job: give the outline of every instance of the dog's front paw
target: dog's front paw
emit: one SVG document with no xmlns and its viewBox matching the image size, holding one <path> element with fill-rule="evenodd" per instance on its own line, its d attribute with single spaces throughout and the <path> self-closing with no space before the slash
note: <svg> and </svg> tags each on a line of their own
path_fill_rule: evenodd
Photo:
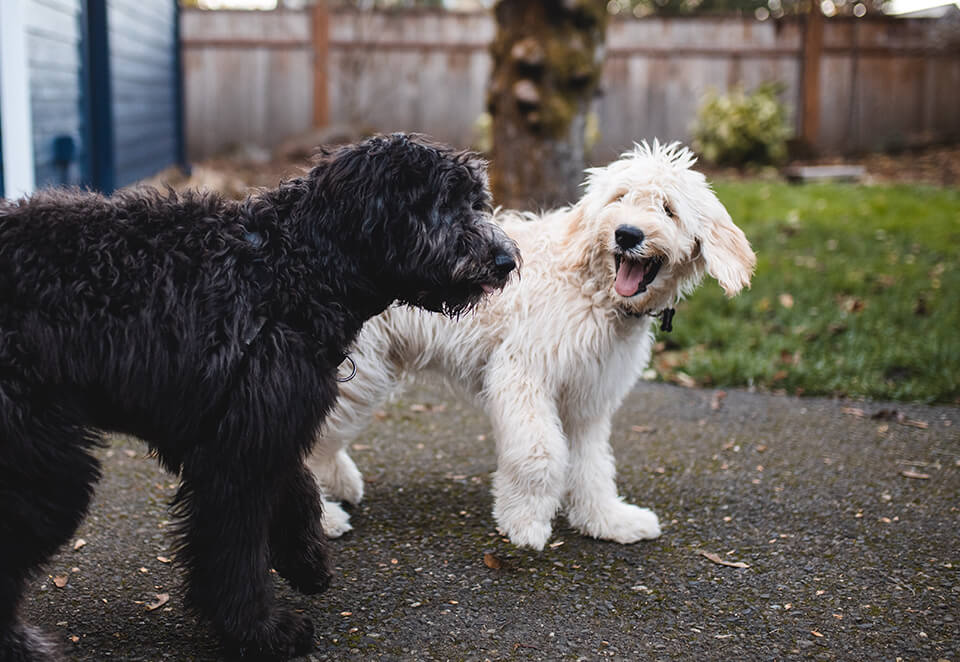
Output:
<svg viewBox="0 0 960 662">
<path fill-rule="evenodd" d="M 498 530 L 503 535 L 509 538 L 510 542 L 519 547 L 526 547 L 538 550 L 542 550 L 550 538 L 552 531 L 551 521 L 535 519 L 531 517 L 519 517 L 514 513 L 496 511 L 494 515 Z"/>
<path fill-rule="evenodd" d="M 624 544 L 634 543 L 643 540 L 655 539 L 661 535 L 661 531 L 658 517 L 653 511 L 617 500 L 590 513 L 580 513 L 573 511 L 568 514 L 569 522 L 582 533 L 591 537 L 609 540 Z"/>
<path fill-rule="evenodd" d="M 550 523 L 538 522 L 530 522 L 520 526 L 499 526 L 498 529 L 500 533 L 508 538 L 511 543 L 519 547 L 525 547 L 534 549 L 539 551 L 544 548 L 552 533 L 552 528 Z"/>
<path fill-rule="evenodd" d="M 224 636 L 224 645 L 230 659 L 261 662 L 278 662 L 305 655 L 313 650 L 315 646 L 313 636 L 314 630 L 311 620 L 305 616 L 284 610 L 276 613 L 269 623 L 255 632 L 241 638 Z"/>
<path fill-rule="evenodd" d="M 280 576 L 287 580 L 291 587 L 301 593 L 309 595 L 316 594 L 324 591 L 328 588 L 331 581 L 331 575 L 325 543 L 321 541 L 314 541 L 293 552 L 289 552 L 282 557 L 275 559 L 275 569 Z"/>
<path fill-rule="evenodd" d="M 330 538 L 338 538 L 349 531 L 353 528 L 349 521 L 349 514 L 343 509 L 339 503 L 334 502 L 324 501 L 323 506 L 322 523 L 325 534 Z"/>
<path fill-rule="evenodd" d="M 364 492 L 364 486 L 362 475 L 354 462 L 344 450 L 340 450 L 330 458 L 321 461 L 313 460 L 311 465 L 315 478 L 325 495 L 335 500 L 348 502 L 355 505 L 361 503 Z"/>
<path fill-rule="evenodd" d="M 551 522 L 559 507 L 559 500 L 550 497 L 512 494 L 500 492 L 495 498 L 493 516 L 501 533 L 509 538 L 512 543 L 519 547 L 527 547 L 537 550 L 542 550 L 550 538 L 552 531 Z"/>
</svg>

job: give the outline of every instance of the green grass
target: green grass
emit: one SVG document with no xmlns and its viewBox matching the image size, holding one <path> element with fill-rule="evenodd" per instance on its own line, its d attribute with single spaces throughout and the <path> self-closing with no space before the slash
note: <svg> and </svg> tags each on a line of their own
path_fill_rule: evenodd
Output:
<svg viewBox="0 0 960 662">
<path fill-rule="evenodd" d="M 791 185 L 773 181 L 720 181 L 714 183 L 718 196 L 751 241 L 759 260 L 751 289 L 728 301 L 711 278 L 678 309 L 673 333 L 658 335 L 666 349 L 654 360 L 659 373 L 669 380 L 680 370 L 706 386 L 747 386 L 805 394 L 841 394 L 881 399 L 933 402 L 960 402 L 960 190 L 897 186 L 868 187 L 842 184 Z"/>
</svg>

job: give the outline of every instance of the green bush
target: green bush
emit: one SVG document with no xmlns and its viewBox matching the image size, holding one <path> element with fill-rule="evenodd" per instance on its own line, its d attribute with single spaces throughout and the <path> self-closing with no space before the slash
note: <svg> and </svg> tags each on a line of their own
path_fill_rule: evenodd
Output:
<svg viewBox="0 0 960 662">
<path fill-rule="evenodd" d="M 783 161 L 787 155 L 786 140 L 792 133 L 787 121 L 787 109 L 777 98 L 783 87 L 778 83 L 764 83 L 749 93 L 738 87 L 723 95 L 711 92 L 706 95 L 698 111 L 693 131 L 695 149 L 708 161 L 719 165 L 775 164 Z"/>
</svg>

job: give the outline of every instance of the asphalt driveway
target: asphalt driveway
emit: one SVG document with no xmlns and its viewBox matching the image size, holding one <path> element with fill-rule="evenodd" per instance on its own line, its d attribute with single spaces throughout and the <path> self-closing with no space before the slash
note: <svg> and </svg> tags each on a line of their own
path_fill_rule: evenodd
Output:
<svg viewBox="0 0 960 662">
<path fill-rule="evenodd" d="M 654 384 L 639 384 L 615 419 L 614 438 L 622 494 L 657 511 L 665 528 L 660 540 L 626 546 L 583 538 L 559 520 L 550 547 L 541 553 L 516 549 L 495 533 L 489 491 L 494 461 L 489 425 L 480 413 L 452 398 L 439 383 L 416 387 L 385 409 L 352 452 L 368 480 L 366 501 L 352 512 L 355 531 L 332 543 L 337 573 L 331 590 L 318 597 L 299 596 L 277 581 L 282 600 L 310 614 L 317 629 L 315 660 L 366 659 L 407 660 L 783 660 L 960 660 L 960 408 L 787 397 L 734 391 L 726 394 Z M 74 660 L 216 660 L 216 646 L 208 630 L 185 611 L 170 543 L 168 502 L 176 485 L 135 439 L 117 438 L 101 454 L 106 469 L 93 509 L 72 544 L 31 584 L 24 615 L 54 634 Z"/>
</svg>

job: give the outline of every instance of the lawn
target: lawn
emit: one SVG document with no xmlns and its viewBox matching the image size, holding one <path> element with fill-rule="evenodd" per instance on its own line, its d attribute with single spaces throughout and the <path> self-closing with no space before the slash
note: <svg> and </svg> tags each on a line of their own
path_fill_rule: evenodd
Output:
<svg viewBox="0 0 960 662">
<path fill-rule="evenodd" d="M 792 185 L 777 181 L 725 180 L 714 182 L 718 196 L 751 241 L 759 260 L 752 288 L 729 301 L 712 279 L 678 307 L 673 333 L 658 333 L 663 349 L 654 360 L 661 378 L 713 386 L 746 386 L 804 394 L 840 394 L 880 399 L 960 403 L 960 190 L 901 185 L 868 187 L 845 184 Z"/>
</svg>

